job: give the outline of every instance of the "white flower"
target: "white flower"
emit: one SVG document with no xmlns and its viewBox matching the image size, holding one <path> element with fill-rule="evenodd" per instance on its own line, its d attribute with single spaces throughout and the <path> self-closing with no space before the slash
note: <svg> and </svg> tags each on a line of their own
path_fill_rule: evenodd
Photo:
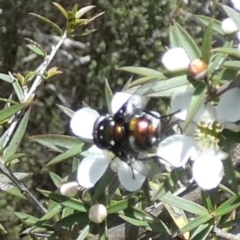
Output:
<svg viewBox="0 0 240 240">
<path fill-rule="evenodd" d="M 71 197 L 75 195 L 76 195 L 79 189 L 79 184 L 77 182 L 73 181 L 74 182 L 68 182 L 61 185 L 60 190 L 61 194 L 65 196 Z"/>
<path fill-rule="evenodd" d="M 221 26 L 222 29 L 225 34 L 231 34 L 238 31 L 238 28 L 234 22 L 231 18 L 227 18 L 223 20 Z"/>
<path fill-rule="evenodd" d="M 163 56 L 162 59 L 162 63 L 165 68 L 170 72 L 175 72 L 183 70 L 187 70 L 188 67 L 190 63 L 190 60 L 187 54 L 183 48 L 179 47 L 169 49 Z"/>
<path fill-rule="evenodd" d="M 232 130 L 239 131 L 239 127 L 233 123 L 240 120 L 240 88 L 235 88 L 228 91 L 222 95 L 216 108 L 210 104 L 200 106 L 200 107 L 192 122 L 186 132 L 187 135 L 176 134 L 167 138 L 160 143 L 157 150 L 157 155 L 162 158 L 161 162 L 176 167 L 180 167 L 185 165 L 189 159 L 193 160 L 193 164 L 192 171 L 193 177 L 200 187 L 204 189 L 211 189 L 217 187 L 221 180 L 224 174 L 222 160 L 226 159 L 228 155 L 219 148 L 218 143 L 219 139 L 218 136 L 221 132 L 223 128 L 228 128 Z M 175 94 L 172 99 L 171 103 L 173 111 L 181 110 L 174 115 L 184 121 L 187 115 L 187 110 L 194 90 L 188 89 L 187 92 Z"/>
<path fill-rule="evenodd" d="M 89 219 L 93 222 L 98 224 L 104 221 L 104 220 L 107 216 L 107 211 L 106 207 L 102 204 L 94 204 L 96 205 L 92 205 L 89 210 Z"/>
<path fill-rule="evenodd" d="M 96 182 L 100 179 L 108 168 L 109 164 L 113 165 L 112 169 L 117 173 L 121 184 L 129 191 L 135 191 L 139 189 L 142 185 L 146 178 L 135 170 L 125 162 L 120 160 L 117 158 L 113 158 L 112 154 L 107 150 L 98 148 L 95 144 L 88 151 L 88 156 L 83 159 L 80 164 L 78 168 L 77 176 L 77 180 L 80 185 L 86 188 L 90 188 L 94 186 Z M 82 108 L 76 112 L 71 120 L 70 125 L 73 132 L 75 134 L 79 137 L 85 140 L 92 141 L 93 139 L 93 130 L 94 124 L 100 115 L 94 110 L 90 108 Z M 122 107 L 122 105 L 133 95 L 125 93 L 119 93 L 115 94 L 111 103 L 112 107 L 112 112 L 115 113 Z M 132 108 L 141 108 L 144 100 L 139 96 L 135 95 L 127 105 L 126 112 L 131 112 Z"/>
<path fill-rule="evenodd" d="M 239 11 L 240 11 L 240 1 L 238 0 L 231 0 L 232 3 L 234 8 Z"/>
</svg>

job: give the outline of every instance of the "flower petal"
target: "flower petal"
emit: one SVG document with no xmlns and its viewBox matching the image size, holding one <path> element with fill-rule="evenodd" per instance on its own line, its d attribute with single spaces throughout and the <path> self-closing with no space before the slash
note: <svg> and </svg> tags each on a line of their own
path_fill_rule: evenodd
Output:
<svg viewBox="0 0 240 240">
<path fill-rule="evenodd" d="M 222 29 L 225 34 L 231 34 L 237 31 L 238 31 L 238 27 L 237 26 L 231 18 L 227 18 L 223 20 L 221 26 Z"/>
<path fill-rule="evenodd" d="M 77 175 L 77 180 L 80 185 L 86 188 L 90 188 L 94 186 L 94 185 L 101 177 L 105 172 L 110 162 L 110 159 L 103 157 L 87 157 L 83 159 L 78 168 Z"/>
<path fill-rule="evenodd" d="M 217 107 L 217 111 L 218 121 L 219 119 L 222 123 L 229 122 L 235 122 L 239 120 L 240 120 L 240 88 L 234 88 L 229 90 L 221 96 L 220 100 Z"/>
<path fill-rule="evenodd" d="M 146 178 L 146 177 L 142 175 L 135 170 L 131 168 L 128 164 L 122 161 L 118 169 L 118 175 L 120 182 L 123 186 L 123 187 L 129 191 L 135 191 L 139 189 L 140 189 Z"/>
<path fill-rule="evenodd" d="M 176 48 L 169 49 L 163 56 L 162 59 L 162 63 L 165 68 L 170 72 L 174 72 L 178 71 L 185 70 L 188 68 L 190 61 L 190 60 L 187 54 L 184 49 L 180 47 L 176 47 Z"/>
<path fill-rule="evenodd" d="M 93 127 L 96 120 L 99 116 L 98 112 L 90 108 L 88 108 L 86 107 L 79 110 L 74 114 L 70 122 L 70 126 L 72 130 L 73 133 L 81 138 L 85 139 L 86 140 L 92 140 L 93 138 L 92 134 L 93 130 Z"/>
<path fill-rule="evenodd" d="M 207 190 L 217 187 L 221 181 L 224 174 L 224 170 L 222 161 L 217 157 L 212 155 L 204 154 L 203 154 L 197 158 L 194 162 L 193 164 L 192 171 L 193 177 L 200 187 Z"/>
<path fill-rule="evenodd" d="M 194 138 L 186 136 L 176 134 L 165 139 L 161 142 L 160 143 L 157 149 L 157 154 L 161 159 L 162 157 L 161 163 L 162 163 L 168 166 L 179 167 L 184 166 L 188 160 L 191 156 L 192 155 L 196 154 L 196 144 Z"/>
<path fill-rule="evenodd" d="M 194 90 L 193 88 L 187 88 L 186 90 L 181 92 L 177 92 L 174 94 L 173 95 L 171 99 L 171 106 L 172 112 L 177 112 L 173 115 L 178 118 L 182 120 L 185 120 L 187 115 L 187 111 L 191 98 L 193 94 Z"/>
<path fill-rule="evenodd" d="M 111 104 L 112 112 L 115 114 L 123 105 L 127 103 L 127 107 L 126 111 L 127 113 L 131 113 L 137 109 L 142 109 L 147 103 L 147 98 L 141 96 L 136 94 L 131 94 L 123 92 L 118 92 L 113 96 Z"/>
</svg>

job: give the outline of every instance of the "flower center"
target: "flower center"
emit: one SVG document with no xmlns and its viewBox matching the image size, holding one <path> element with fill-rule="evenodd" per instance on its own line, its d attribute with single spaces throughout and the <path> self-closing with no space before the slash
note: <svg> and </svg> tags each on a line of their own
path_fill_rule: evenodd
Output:
<svg viewBox="0 0 240 240">
<path fill-rule="evenodd" d="M 216 150 L 219 148 L 218 144 L 220 140 L 220 133 L 222 132 L 223 128 L 222 124 L 218 121 L 215 120 L 210 122 L 203 121 L 199 122 L 195 133 L 195 138 L 199 146 L 199 147 L 204 148 L 215 150 Z"/>
</svg>

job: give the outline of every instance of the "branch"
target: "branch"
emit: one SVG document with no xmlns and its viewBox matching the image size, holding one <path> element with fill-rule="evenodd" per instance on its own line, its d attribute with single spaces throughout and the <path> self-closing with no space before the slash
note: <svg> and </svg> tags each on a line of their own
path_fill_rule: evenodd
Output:
<svg viewBox="0 0 240 240">
<path fill-rule="evenodd" d="M 13 174 L 4 164 L 0 159 L 0 169 L 3 173 L 5 175 L 10 179 L 15 187 L 17 187 L 20 191 L 26 198 L 32 206 L 36 207 L 36 208 L 42 216 L 43 215 L 48 211 L 39 203 L 39 202 L 22 182 L 17 179 Z"/>
</svg>

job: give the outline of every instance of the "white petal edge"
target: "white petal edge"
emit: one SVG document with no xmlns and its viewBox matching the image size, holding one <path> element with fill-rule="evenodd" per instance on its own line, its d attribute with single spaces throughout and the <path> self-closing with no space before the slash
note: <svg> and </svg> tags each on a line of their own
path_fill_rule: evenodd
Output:
<svg viewBox="0 0 240 240">
<path fill-rule="evenodd" d="M 209 190 L 215 188 L 218 186 L 222 179 L 224 174 L 224 170 L 222 161 L 218 158 L 213 156 L 213 155 L 202 154 L 201 156 L 194 161 L 192 169 L 193 178 L 202 189 Z"/>
<path fill-rule="evenodd" d="M 96 182 L 100 179 L 105 172 L 111 160 L 103 157 L 87 157 L 83 159 L 78 168 L 77 175 L 77 180 L 80 185 L 86 188 L 90 188 L 94 186 Z"/>
<path fill-rule="evenodd" d="M 187 69 L 190 63 L 190 60 L 187 54 L 184 49 L 180 47 L 175 47 L 177 48 L 173 48 L 169 49 L 166 53 L 165 52 L 162 58 L 162 63 L 165 68 L 170 72 L 174 72 L 178 71 L 185 70 Z"/>
<path fill-rule="evenodd" d="M 157 149 L 157 154 L 160 158 L 160 162 L 166 165 L 167 166 L 180 167 L 184 166 L 191 157 L 192 155 L 196 155 L 196 143 L 194 139 L 194 138 L 186 136 L 176 134 L 165 139 L 161 142 L 160 143 Z"/>
<path fill-rule="evenodd" d="M 86 108 L 83 108 L 75 112 L 70 122 L 70 126 L 73 133 L 79 137 L 84 139 L 87 140 L 92 140 L 93 138 L 92 134 L 95 121 L 99 117 L 99 113 L 96 111 L 90 108 Z"/>
<path fill-rule="evenodd" d="M 219 119 L 222 123 L 229 122 L 235 122 L 239 120 L 240 120 L 240 88 L 234 88 L 229 90 L 220 97 L 220 100 L 217 107 L 217 113 L 218 121 Z"/>
<path fill-rule="evenodd" d="M 131 192 L 139 190 L 143 184 L 146 178 L 146 177 L 142 175 L 135 170 L 132 171 L 132 169 L 127 163 L 123 162 L 122 162 L 119 167 L 118 170 L 118 175 L 120 182 L 126 190 L 131 191 Z"/>
<path fill-rule="evenodd" d="M 136 94 L 131 94 L 123 92 L 117 92 L 113 97 L 111 102 L 111 106 L 112 112 L 113 114 L 117 113 L 120 108 L 126 103 L 127 103 L 127 107 L 126 110 L 128 113 L 132 113 L 135 109 L 141 109 L 145 106 L 147 99 L 146 99 L 143 97 Z M 137 90 L 136 91 L 137 93 Z"/>
</svg>

